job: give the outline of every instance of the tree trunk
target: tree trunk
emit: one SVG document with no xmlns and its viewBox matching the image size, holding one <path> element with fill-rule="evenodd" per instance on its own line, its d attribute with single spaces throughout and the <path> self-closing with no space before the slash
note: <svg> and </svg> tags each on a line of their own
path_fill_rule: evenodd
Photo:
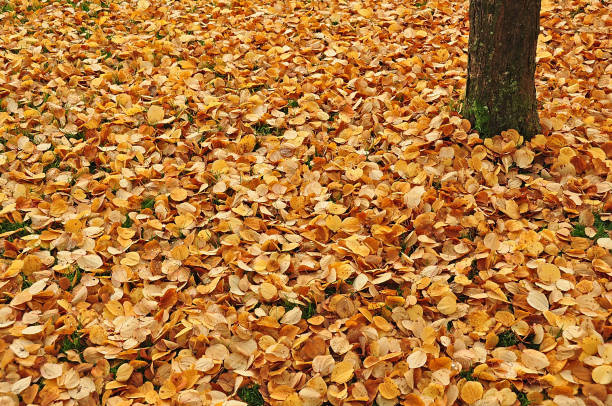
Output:
<svg viewBox="0 0 612 406">
<path fill-rule="evenodd" d="M 470 0 L 469 15 L 470 27 L 468 57 L 468 73 L 466 94 L 462 112 L 482 137 L 490 137 L 509 129 L 514 129 L 527 139 L 540 132 L 535 86 L 535 60 L 539 27 L 541 0 Z"/>
</svg>

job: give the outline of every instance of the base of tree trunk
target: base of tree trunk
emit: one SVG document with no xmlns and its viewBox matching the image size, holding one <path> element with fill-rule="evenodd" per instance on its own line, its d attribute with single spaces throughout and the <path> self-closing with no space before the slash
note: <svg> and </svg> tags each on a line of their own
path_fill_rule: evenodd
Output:
<svg viewBox="0 0 612 406">
<path fill-rule="evenodd" d="M 462 114 L 483 137 L 490 137 L 509 129 L 515 129 L 528 140 L 540 131 L 535 85 L 535 61 L 537 42 L 539 32 L 540 0 L 470 0 L 470 33 L 468 55 L 468 75 L 466 93 Z"/>
</svg>

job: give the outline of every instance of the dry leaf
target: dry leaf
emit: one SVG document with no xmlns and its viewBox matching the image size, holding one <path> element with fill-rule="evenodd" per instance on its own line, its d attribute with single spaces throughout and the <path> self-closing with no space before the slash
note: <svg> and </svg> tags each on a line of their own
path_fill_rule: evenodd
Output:
<svg viewBox="0 0 612 406">
<path fill-rule="evenodd" d="M 601 365 L 594 368 L 592 372 L 592 378 L 594 382 L 604 385 L 608 385 L 612 383 L 612 365 Z"/>
<path fill-rule="evenodd" d="M 610 117 L 609 11 L 604 2 L 542 2 L 536 86 L 541 133 L 529 139 L 512 129 L 482 140 L 459 111 L 466 80 L 469 2 L 339 2 L 288 2 L 289 12 L 270 2 L 90 2 L 5 1 L 0 5 L 3 63 L 0 69 L 0 288 L 0 325 L 5 335 L 0 403 L 49 405 L 61 402 L 85 404 L 224 404 L 238 406 L 247 403 L 315 406 L 323 404 L 467 404 L 512 406 L 527 398 L 534 404 L 606 403 L 611 383 L 610 315 L 612 262 L 612 149 Z M 472 369 L 474 382 L 461 372 Z"/>
<path fill-rule="evenodd" d="M 443 314 L 445 315 L 449 315 L 455 313 L 457 310 L 457 304 L 455 298 L 452 296 L 444 296 L 440 301 L 437 306 L 438 310 Z"/>
<path fill-rule="evenodd" d="M 91 270 L 101 268 L 103 264 L 103 262 L 99 255 L 95 254 L 90 254 L 80 257 L 77 261 L 78 266 L 86 270 Z"/>
<path fill-rule="evenodd" d="M 115 379 L 120 382 L 124 382 L 128 380 L 135 369 L 128 363 L 124 363 L 118 368 Z"/>
<path fill-rule="evenodd" d="M 556 265 L 548 263 L 539 264 L 538 269 L 538 276 L 543 282 L 552 283 L 558 281 L 561 277 L 559 269 Z"/>
<path fill-rule="evenodd" d="M 397 385 L 392 379 L 386 378 L 383 383 L 380 384 L 378 388 L 379 392 L 383 398 L 388 399 L 393 399 L 399 396 L 401 392 L 400 391 Z"/>
<path fill-rule="evenodd" d="M 147 114 L 147 118 L 149 123 L 154 124 L 159 122 L 163 120 L 165 115 L 163 107 L 157 105 L 153 105 L 148 109 Z"/>
<path fill-rule="evenodd" d="M 409 355 L 407 359 L 408 364 L 410 368 L 419 368 L 425 365 L 425 364 L 427 360 L 427 354 L 421 350 L 416 350 Z"/>
<path fill-rule="evenodd" d="M 544 312 L 549 310 L 549 303 L 547 297 L 543 293 L 534 290 L 529 292 L 527 296 L 527 303 L 536 310 Z"/>
<path fill-rule="evenodd" d="M 483 387 L 480 382 L 472 381 L 467 381 L 462 387 L 460 393 L 460 398 L 468 404 L 473 404 L 482 398 L 483 394 Z"/>
<path fill-rule="evenodd" d="M 62 364 L 46 363 L 41 367 L 40 371 L 43 378 L 48 379 L 53 379 L 57 378 L 62 375 L 63 371 Z"/>
<path fill-rule="evenodd" d="M 550 363 L 546 355 L 539 351 L 531 349 L 526 349 L 522 351 L 521 356 L 522 363 L 526 366 L 531 369 L 539 370 L 548 367 Z"/>
<path fill-rule="evenodd" d="M 331 381 L 336 383 L 341 384 L 348 382 L 353 376 L 354 370 L 352 362 L 348 361 L 341 361 L 343 362 L 336 363 L 332 370 L 331 377 Z"/>
</svg>

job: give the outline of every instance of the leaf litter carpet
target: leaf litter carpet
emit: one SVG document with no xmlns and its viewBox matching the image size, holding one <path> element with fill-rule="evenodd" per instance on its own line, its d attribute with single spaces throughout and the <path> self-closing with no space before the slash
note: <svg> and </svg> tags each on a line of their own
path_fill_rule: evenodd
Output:
<svg viewBox="0 0 612 406">
<path fill-rule="evenodd" d="M 608 1 L 543 1 L 537 80 L 543 134 L 526 141 L 514 130 L 483 141 L 458 114 L 467 68 L 467 3 L 463 1 L 176 1 L 0 0 L 0 404 L 5 405 L 336 405 L 612 405 L 612 261 L 611 18 Z"/>
</svg>

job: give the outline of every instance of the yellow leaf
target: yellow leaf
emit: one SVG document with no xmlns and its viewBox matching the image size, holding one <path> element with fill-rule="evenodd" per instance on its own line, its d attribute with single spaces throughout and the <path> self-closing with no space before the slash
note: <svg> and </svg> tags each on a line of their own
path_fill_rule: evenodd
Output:
<svg viewBox="0 0 612 406">
<path fill-rule="evenodd" d="M 131 105 L 131 99 L 130 95 L 124 93 L 116 96 L 117 103 L 121 106 L 124 107 L 129 105 L 130 103 Z"/>
<path fill-rule="evenodd" d="M 542 281 L 547 283 L 551 283 L 555 282 L 561 278 L 560 270 L 556 265 L 548 263 L 544 263 L 539 265 L 537 270 L 538 276 Z"/>
<path fill-rule="evenodd" d="M 605 385 L 609 385 L 612 381 L 612 366 L 608 365 L 601 365 L 593 369 L 592 374 L 593 381 L 599 384 Z"/>
<path fill-rule="evenodd" d="M 349 361 L 344 361 L 337 363 L 334 367 L 332 371 L 331 378 L 332 382 L 336 383 L 341 384 L 348 382 L 352 377 L 354 372 L 353 363 Z"/>
<path fill-rule="evenodd" d="M 365 256 L 369 255 L 370 251 L 368 247 L 362 244 L 357 240 L 357 236 L 352 236 L 345 240 L 345 241 L 347 248 L 348 248 L 354 253 L 361 256 Z"/>
<path fill-rule="evenodd" d="M 472 381 L 468 381 L 462 386 L 460 393 L 461 399 L 465 401 L 468 404 L 472 404 L 481 399 L 483 395 L 484 390 L 482 385 L 480 382 Z"/>
<path fill-rule="evenodd" d="M 385 378 L 384 382 L 380 384 L 378 388 L 379 392 L 383 398 L 388 399 L 393 399 L 399 396 L 401 392 L 400 391 L 397 385 L 393 380 L 389 378 Z"/>
<path fill-rule="evenodd" d="M 120 366 L 119 367 L 116 373 L 116 380 L 120 382 L 124 382 L 128 380 L 134 370 L 134 369 L 129 363 L 125 363 Z"/>
<path fill-rule="evenodd" d="M 239 141 L 240 149 L 244 152 L 252 152 L 256 144 L 256 138 L 254 134 L 249 134 L 245 136 Z"/>
<path fill-rule="evenodd" d="M 347 208 L 345 206 L 338 204 L 334 203 L 330 203 L 327 207 L 327 211 L 331 214 L 341 214 L 345 212 Z"/>
<path fill-rule="evenodd" d="M 186 190 L 182 188 L 176 188 L 172 190 L 170 194 L 170 198 L 175 201 L 182 201 L 186 199 L 188 194 L 187 190 Z"/>
<path fill-rule="evenodd" d="M 147 118 L 150 124 L 154 124 L 158 122 L 163 120 L 165 115 L 164 110 L 161 106 L 156 105 L 152 105 L 149 109 L 147 113 Z"/>
<path fill-rule="evenodd" d="M 437 308 L 442 314 L 446 315 L 450 315 L 456 312 L 457 308 L 457 304 L 455 298 L 451 295 L 447 295 L 442 298 L 439 303 L 438 302 Z"/>
<path fill-rule="evenodd" d="M 339 230 L 341 228 L 342 224 L 341 218 L 335 215 L 328 215 L 326 219 L 326 225 L 331 231 L 335 232 Z"/>
<path fill-rule="evenodd" d="M 145 10 L 150 7 L 150 2 L 147 0 L 139 0 L 137 4 L 137 10 Z"/>
<path fill-rule="evenodd" d="M 125 110 L 125 114 L 129 116 L 132 116 L 137 114 L 143 111 L 143 108 L 139 106 L 134 106 Z"/>
<path fill-rule="evenodd" d="M 372 17 L 373 13 L 373 10 L 370 8 L 361 8 L 357 10 L 358 14 L 366 18 L 368 18 Z"/>
</svg>

